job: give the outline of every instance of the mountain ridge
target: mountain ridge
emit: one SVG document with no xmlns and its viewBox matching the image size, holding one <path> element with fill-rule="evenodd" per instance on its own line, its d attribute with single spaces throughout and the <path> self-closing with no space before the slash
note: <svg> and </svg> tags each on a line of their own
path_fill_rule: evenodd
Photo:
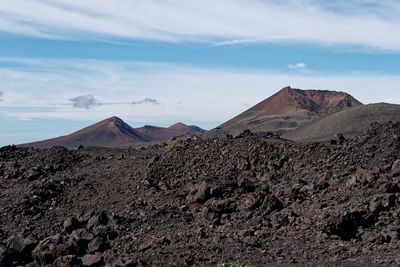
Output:
<svg viewBox="0 0 400 267">
<path fill-rule="evenodd" d="M 298 142 L 305 142 L 326 141 L 335 139 L 336 134 L 342 134 L 348 139 L 360 134 L 374 122 L 384 123 L 392 121 L 395 122 L 400 122 L 400 105 L 384 103 L 375 103 L 342 110 L 327 115 L 312 121 L 294 130 L 283 135 L 283 138 Z"/>
<path fill-rule="evenodd" d="M 177 123 L 167 128 L 148 125 L 135 129 L 118 117 L 113 116 L 67 135 L 30 143 L 21 144 L 18 146 L 40 148 L 47 148 L 55 146 L 63 146 L 67 148 L 77 148 L 82 145 L 85 146 L 112 147 L 125 147 L 135 145 L 142 145 L 147 143 L 151 143 L 167 141 L 174 137 L 183 136 L 189 134 L 197 134 L 206 131 L 196 126 L 188 126 L 182 123 L 179 124 L 179 129 Z M 175 125 L 175 127 L 169 128 Z"/>
<path fill-rule="evenodd" d="M 339 133 L 351 136 L 359 133 L 374 121 L 383 122 L 400 120 L 400 106 L 384 104 L 365 105 L 346 92 L 309 89 L 305 90 L 293 88 L 287 86 L 271 96 L 212 130 L 207 131 L 199 127 L 178 122 L 166 127 L 147 125 L 137 128 L 133 128 L 118 117 L 113 116 L 68 135 L 31 143 L 23 144 L 18 146 L 30 146 L 38 148 L 46 148 L 54 146 L 63 146 L 69 148 L 76 148 L 80 146 L 123 147 L 165 142 L 177 137 L 197 135 L 204 138 L 224 137 L 227 133 L 236 135 L 247 129 L 262 136 L 278 136 L 295 141 L 323 141 L 332 138 Z M 352 117 L 358 117 L 357 121 Z"/>
</svg>

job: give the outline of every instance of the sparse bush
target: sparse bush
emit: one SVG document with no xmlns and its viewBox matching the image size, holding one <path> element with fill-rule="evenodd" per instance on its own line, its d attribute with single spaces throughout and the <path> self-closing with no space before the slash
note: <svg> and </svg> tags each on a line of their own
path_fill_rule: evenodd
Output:
<svg viewBox="0 0 400 267">
<path fill-rule="evenodd" d="M 170 150 L 175 148 L 176 149 L 184 148 L 185 147 L 184 140 L 186 139 L 181 138 L 177 138 L 165 143 L 164 142 L 164 147 L 166 150 Z"/>
</svg>

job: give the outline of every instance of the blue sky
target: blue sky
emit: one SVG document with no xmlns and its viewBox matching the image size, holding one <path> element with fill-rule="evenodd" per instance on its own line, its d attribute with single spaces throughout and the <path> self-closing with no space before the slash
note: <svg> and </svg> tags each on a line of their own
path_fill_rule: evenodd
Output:
<svg viewBox="0 0 400 267">
<path fill-rule="evenodd" d="M 400 103 L 400 92 L 397 87 L 400 81 L 400 2 L 387 0 L 377 1 L 360 0 L 348 1 L 289 0 L 285 1 L 239 0 L 202 1 L 154 0 L 119 1 L 5 0 L 0 2 L 0 145 L 27 142 L 69 133 L 94 122 L 112 116 L 119 116 L 133 126 L 152 124 L 167 126 L 177 121 L 212 128 L 269 96 L 287 84 L 297 88 L 347 91 L 364 103 L 381 102 Z"/>
</svg>

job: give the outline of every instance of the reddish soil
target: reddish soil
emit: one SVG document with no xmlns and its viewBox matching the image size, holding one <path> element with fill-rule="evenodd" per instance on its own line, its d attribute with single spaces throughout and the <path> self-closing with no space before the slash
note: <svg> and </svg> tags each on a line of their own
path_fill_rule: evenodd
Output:
<svg viewBox="0 0 400 267">
<path fill-rule="evenodd" d="M 209 133 L 209 135 L 218 135 L 218 131 L 225 133 L 231 133 L 236 134 L 245 129 L 249 129 L 255 132 L 285 132 L 296 129 L 296 128 L 320 117 L 341 110 L 362 105 L 360 102 L 347 93 L 342 92 L 319 90 L 306 90 L 294 89 L 290 87 L 285 87 L 277 93 L 235 117 L 219 126 L 217 130 Z"/>
<path fill-rule="evenodd" d="M 331 113 L 345 108 L 363 105 L 360 102 L 347 93 L 341 92 L 321 90 L 306 90 L 294 89 L 290 87 L 285 87 L 277 93 L 248 110 L 247 112 L 256 114 L 269 115 L 284 115 L 295 110 L 302 110 L 314 113 L 322 114 L 325 113 Z"/>
</svg>

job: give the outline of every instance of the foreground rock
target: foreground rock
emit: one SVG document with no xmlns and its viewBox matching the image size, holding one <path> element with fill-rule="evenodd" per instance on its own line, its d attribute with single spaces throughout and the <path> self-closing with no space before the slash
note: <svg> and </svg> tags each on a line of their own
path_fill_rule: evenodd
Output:
<svg viewBox="0 0 400 267">
<path fill-rule="evenodd" d="M 203 140 L 174 140 L 174 146 L 154 146 L 144 149 L 114 149 L 84 148 L 74 151 L 57 148 L 46 150 L 8 147 L 0 148 L 0 266 L 215 266 L 219 263 L 239 260 L 251 266 L 285 265 L 395 266 L 400 264 L 398 253 L 400 246 L 400 182 L 399 178 L 400 124 L 374 124 L 361 135 L 353 139 L 340 138 L 340 142 L 297 144 L 274 138 L 263 138 L 249 133 L 227 138 Z"/>
</svg>

